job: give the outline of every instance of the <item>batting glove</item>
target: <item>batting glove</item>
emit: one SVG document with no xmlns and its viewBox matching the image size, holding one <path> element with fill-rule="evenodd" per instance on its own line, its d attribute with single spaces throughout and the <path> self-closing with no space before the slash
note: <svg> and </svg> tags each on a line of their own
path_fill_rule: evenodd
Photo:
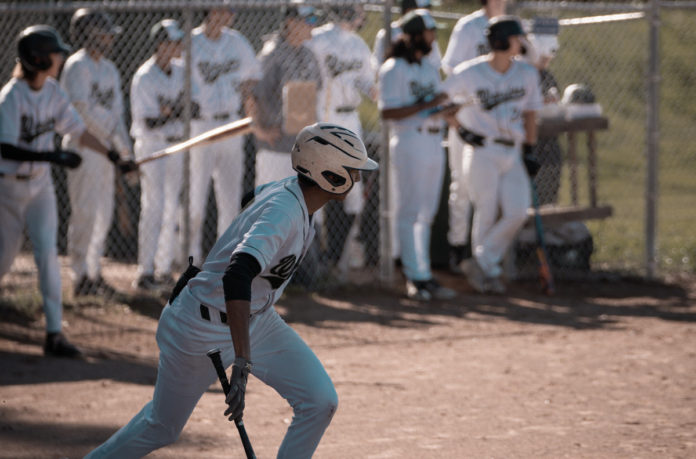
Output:
<svg viewBox="0 0 696 459">
<path fill-rule="evenodd" d="M 536 146 L 531 144 L 525 143 L 523 146 L 523 161 L 528 174 L 530 178 L 534 179 L 541 167 L 541 164 L 536 156 L 534 151 Z"/>
<path fill-rule="evenodd" d="M 47 160 L 56 164 L 62 166 L 74 169 L 80 166 L 82 159 L 80 155 L 71 151 L 63 150 L 56 150 L 55 152 L 51 152 L 46 154 Z"/>
<path fill-rule="evenodd" d="M 241 357 L 235 358 L 230 381 L 230 389 L 226 399 L 228 407 L 224 414 L 231 421 L 241 419 L 245 405 L 244 399 L 248 375 L 251 369 L 251 362 Z"/>
</svg>

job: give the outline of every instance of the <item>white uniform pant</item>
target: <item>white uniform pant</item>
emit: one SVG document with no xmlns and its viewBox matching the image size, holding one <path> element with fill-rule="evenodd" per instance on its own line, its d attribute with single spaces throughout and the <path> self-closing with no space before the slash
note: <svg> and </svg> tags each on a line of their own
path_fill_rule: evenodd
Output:
<svg viewBox="0 0 696 459">
<path fill-rule="evenodd" d="M 259 149 L 256 154 L 256 166 L 255 185 L 257 186 L 282 179 L 296 174 L 292 167 L 291 155 L 290 152 L 280 152 L 264 149 Z"/>
<path fill-rule="evenodd" d="M 530 182 L 521 160 L 521 154 L 518 146 L 510 147 L 494 144 L 475 149 L 467 145 L 464 150 L 464 166 L 470 195 L 475 208 L 472 232 L 472 242 L 473 254 L 477 262 L 488 277 L 497 277 L 502 274 L 501 262 L 503 257 L 519 230 L 524 224 L 527 218 L 526 212 L 531 202 Z M 496 220 L 500 208 L 500 217 Z"/>
<path fill-rule="evenodd" d="M 182 178 L 183 162 L 183 154 L 175 154 L 167 157 L 146 163 L 140 167 L 141 195 L 141 210 L 138 231 L 138 275 L 151 275 L 155 273 L 162 276 L 170 273 L 173 260 L 179 252 L 176 239 L 176 228 L 179 222 L 178 213 Z M 149 140 L 137 139 L 133 148 L 137 159 L 141 158 L 161 149 L 165 148 L 170 144 L 161 140 Z"/>
<path fill-rule="evenodd" d="M 395 193 L 394 200 L 396 212 L 396 226 L 401 259 L 405 276 L 412 281 L 424 281 L 432 278 L 430 255 L 431 226 L 438 208 L 445 165 L 445 158 L 440 134 L 422 133 L 412 130 L 405 130 L 400 132 L 394 132 L 390 139 L 390 149 L 392 157 L 392 182 Z"/>
<path fill-rule="evenodd" d="M 105 156 L 89 149 L 84 149 L 80 151 L 82 162 L 79 168 L 67 171 L 68 189 L 71 205 L 71 215 L 68 233 L 68 252 L 70 256 L 74 278 L 79 279 L 85 275 L 94 281 L 100 276 L 101 268 L 101 257 L 104 251 L 105 242 L 112 221 L 114 204 L 114 166 Z"/>
<path fill-rule="evenodd" d="M 201 263 L 203 259 L 202 252 L 202 238 L 209 185 L 212 177 L 214 186 L 217 209 L 217 233 L 218 237 L 225 231 L 239 211 L 241 202 L 242 184 L 245 169 L 243 145 L 244 137 L 238 136 L 206 146 L 192 148 L 190 154 L 190 188 L 189 195 L 190 235 L 190 246 L 188 255 L 192 255 L 196 263 Z M 220 122 L 195 122 L 193 126 L 193 136 L 219 126 Z"/>
<path fill-rule="evenodd" d="M 55 193 L 50 173 L 47 170 L 38 177 L 27 181 L 6 177 L 0 177 L 0 251 L 0 281 L 10 269 L 23 240 L 23 230 L 25 226 L 32 244 L 39 277 L 39 285 L 43 301 L 43 307 L 46 319 L 46 331 L 50 333 L 61 331 L 62 309 L 61 278 L 57 252 L 57 234 L 58 222 Z"/>
<path fill-rule="evenodd" d="M 124 459 L 141 457 L 158 448 L 175 442 L 201 396 L 217 379 L 214 368 L 206 354 L 211 348 L 220 348 L 223 365 L 227 368 L 234 360 L 234 352 L 229 327 L 219 321 L 217 311 L 210 309 L 212 321 L 203 320 L 200 316 L 199 304 L 186 287 L 171 306 L 165 307 L 160 319 L 156 336 L 160 352 L 157 378 L 153 397 L 131 421 L 86 457 Z M 250 324 L 251 359 L 253 363 L 252 375 L 275 389 L 293 408 L 294 416 L 278 452 L 277 458 L 299 459 L 311 457 L 330 422 L 337 407 L 338 401 L 334 386 L 318 358 L 293 329 L 283 321 L 274 308 L 252 318 Z M 246 410 L 254 410 L 254 406 L 247 403 Z M 219 395 L 221 408 L 225 397 Z M 258 383 L 250 378 L 249 385 Z"/>
<path fill-rule="evenodd" d="M 448 241 L 450 245 L 455 246 L 466 245 L 469 241 L 469 226 L 471 211 L 471 202 L 469 197 L 468 186 L 464 179 L 463 158 L 464 143 L 455 129 L 450 128 L 448 131 L 448 155 L 451 179 L 448 198 L 449 220 Z"/>
</svg>

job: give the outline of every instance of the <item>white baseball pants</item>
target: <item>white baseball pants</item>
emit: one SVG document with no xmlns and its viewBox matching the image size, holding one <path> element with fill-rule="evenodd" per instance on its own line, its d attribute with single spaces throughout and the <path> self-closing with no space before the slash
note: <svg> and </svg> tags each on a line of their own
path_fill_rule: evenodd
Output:
<svg viewBox="0 0 696 459">
<path fill-rule="evenodd" d="M 471 210 L 471 202 L 469 196 L 468 187 L 464 179 L 463 158 L 464 143 L 459 136 L 456 129 L 449 128 L 448 131 L 448 155 L 451 179 L 448 198 L 449 220 L 448 241 L 450 245 L 455 246 L 466 245 L 469 241 L 469 225 Z"/>
<path fill-rule="evenodd" d="M 95 281 L 100 275 L 101 269 L 101 256 L 103 255 L 105 243 L 112 220 L 114 205 L 114 166 L 105 156 L 89 149 L 81 149 L 82 162 L 79 168 L 67 171 L 68 189 L 71 205 L 71 215 L 68 233 L 68 252 L 71 258 L 71 262 L 74 278 L 78 279 L 85 276 Z"/>
<path fill-rule="evenodd" d="M 62 299 L 60 269 L 57 251 L 57 235 L 58 221 L 55 191 L 48 168 L 39 176 L 26 181 L 8 177 L 0 177 L 0 251 L 0 281 L 9 270 L 20 248 L 25 225 L 32 244 L 39 277 L 39 285 L 43 301 L 43 307 L 46 319 L 46 332 L 51 333 L 60 331 L 62 318 Z"/>
<path fill-rule="evenodd" d="M 412 281 L 424 281 L 432 278 L 430 255 L 431 226 L 438 207 L 445 165 L 445 158 L 441 143 L 442 138 L 441 134 L 423 133 L 411 129 L 392 133 L 390 140 L 390 149 L 392 157 L 394 191 L 395 189 L 396 223 L 401 259 L 405 276 Z"/>
<path fill-rule="evenodd" d="M 243 143 L 244 137 L 237 136 L 206 146 L 192 148 L 190 154 L 190 188 L 189 195 L 190 235 L 190 246 L 188 255 L 192 255 L 197 264 L 203 261 L 202 247 L 203 227 L 207 202 L 208 191 L 211 179 L 213 179 L 217 209 L 217 236 L 221 235 L 231 223 L 235 216 L 239 213 L 242 194 L 242 183 L 245 170 Z M 192 127 L 194 136 L 219 126 L 220 122 L 210 121 L 193 123 Z"/>
<path fill-rule="evenodd" d="M 530 181 L 522 163 L 519 146 L 508 147 L 496 144 L 475 149 L 468 145 L 464 148 L 464 167 L 466 179 L 469 186 L 469 193 L 475 208 L 472 232 L 472 241 L 473 255 L 487 277 L 499 277 L 502 273 L 501 260 L 527 218 L 526 212 L 531 203 Z M 496 220 L 500 208 L 501 217 Z"/>
<path fill-rule="evenodd" d="M 155 273 L 162 275 L 170 273 L 172 262 L 179 251 L 176 246 L 176 228 L 179 222 L 178 212 L 182 178 L 183 162 L 183 154 L 175 154 L 167 157 L 146 163 L 140 167 L 141 189 L 141 210 L 138 231 L 138 275 L 151 275 Z M 137 139 L 134 146 L 134 151 L 137 159 L 150 155 L 154 152 L 167 147 L 168 143 L 158 139 Z"/>
<path fill-rule="evenodd" d="M 186 287 L 172 305 L 163 309 L 156 336 L 160 352 L 158 374 L 153 397 L 131 421 L 85 458 L 140 458 L 156 449 L 176 441 L 199 399 L 212 384 L 217 384 L 217 377 L 213 366 L 206 354 L 211 348 L 220 348 L 223 365 L 227 368 L 234 360 L 234 352 L 229 327 L 221 322 L 215 310 L 211 309 L 211 322 L 201 318 L 199 304 Z M 276 390 L 293 407 L 294 416 L 278 452 L 277 458 L 303 459 L 311 457 L 330 422 L 337 407 L 338 401 L 334 386 L 318 358 L 293 329 L 283 321 L 273 307 L 251 319 L 250 328 L 252 374 Z M 253 406 L 247 405 L 245 410 L 254 410 Z M 252 385 L 256 383 L 253 379 L 247 384 Z M 221 408 L 224 402 L 220 394 Z"/>
</svg>

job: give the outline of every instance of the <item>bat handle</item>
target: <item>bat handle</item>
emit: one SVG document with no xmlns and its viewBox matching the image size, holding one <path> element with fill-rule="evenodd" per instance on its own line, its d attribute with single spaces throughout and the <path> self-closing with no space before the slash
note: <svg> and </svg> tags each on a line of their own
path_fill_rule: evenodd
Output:
<svg viewBox="0 0 696 459">
<path fill-rule="evenodd" d="M 222 387 L 225 397 L 230 392 L 230 385 L 220 357 L 220 350 L 216 348 L 207 352 L 207 355 L 212 361 Z M 233 420 L 240 436 L 246 455 L 247 459 L 257 459 L 245 428 L 243 421 L 240 416 L 240 418 Z"/>
</svg>

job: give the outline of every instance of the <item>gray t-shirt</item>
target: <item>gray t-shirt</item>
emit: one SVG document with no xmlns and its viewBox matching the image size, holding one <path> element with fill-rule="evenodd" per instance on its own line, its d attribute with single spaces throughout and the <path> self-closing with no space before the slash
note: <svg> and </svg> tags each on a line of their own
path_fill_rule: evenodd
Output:
<svg viewBox="0 0 696 459">
<path fill-rule="evenodd" d="M 275 127 L 281 129 L 282 136 L 275 144 L 271 145 L 263 141 L 257 140 L 258 148 L 280 152 L 290 153 L 293 146 L 296 134 L 286 134 L 282 132 L 283 117 L 282 92 L 285 84 L 292 81 L 317 81 L 317 89 L 321 88 L 321 78 L 319 65 L 313 52 L 305 46 L 296 47 L 290 46 L 284 39 L 276 38 L 276 42 L 270 51 L 260 56 L 263 76 L 255 87 L 253 92 L 258 105 L 258 125 L 262 127 Z M 311 108 L 317 110 L 316 106 Z"/>
</svg>

